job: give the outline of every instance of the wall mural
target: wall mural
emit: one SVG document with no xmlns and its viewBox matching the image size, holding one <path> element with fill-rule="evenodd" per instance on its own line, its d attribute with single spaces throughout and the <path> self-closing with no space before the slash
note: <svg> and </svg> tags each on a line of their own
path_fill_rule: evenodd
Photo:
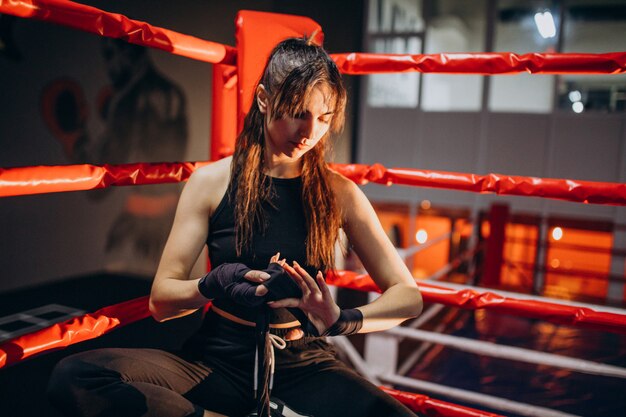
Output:
<svg viewBox="0 0 626 417">
<path fill-rule="evenodd" d="M 48 84 L 42 91 L 41 114 L 49 131 L 61 145 L 69 162 L 73 164 L 117 164 L 146 162 L 183 161 L 188 141 L 186 103 L 185 95 L 179 86 L 158 71 L 145 48 L 115 39 L 103 38 L 101 45 L 102 57 L 110 85 L 102 87 L 92 105 L 95 111 L 89 111 L 90 106 L 79 83 L 69 78 L 59 77 Z M 105 269 L 147 273 L 155 270 L 172 222 L 180 188 L 176 183 L 167 185 L 124 187 L 125 197 L 123 207 L 108 231 L 104 250 L 107 255 Z M 90 199 L 105 202 L 108 196 L 121 190 L 114 187 L 85 193 Z M 87 121 L 89 117 L 100 117 L 104 127 L 100 134 L 90 131 Z"/>
</svg>

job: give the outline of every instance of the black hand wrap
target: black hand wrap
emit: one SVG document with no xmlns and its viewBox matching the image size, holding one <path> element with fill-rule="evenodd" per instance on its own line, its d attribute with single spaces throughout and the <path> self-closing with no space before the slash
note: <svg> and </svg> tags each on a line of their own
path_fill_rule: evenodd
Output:
<svg viewBox="0 0 626 417">
<path fill-rule="evenodd" d="M 323 332 L 321 336 L 327 336 L 350 335 L 355 334 L 362 328 L 363 322 L 363 315 L 361 311 L 357 309 L 342 309 L 340 312 L 340 316 L 336 322 Z"/>
<path fill-rule="evenodd" d="M 341 310 L 338 320 L 324 332 L 320 335 L 317 329 L 308 319 L 305 313 L 301 310 L 297 308 L 287 308 L 300 322 L 303 330 L 305 334 L 318 337 L 323 336 L 350 335 L 356 333 L 362 328 L 363 320 L 363 316 L 360 310 L 356 309 L 351 309 Z M 268 289 L 267 299 L 271 301 L 287 298 L 302 298 L 302 291 L 295 281 L 291 278 L 284 268 L 277 263 L 271 263 L 269 267 L 265 270 L 271 277 L 262 284 Z"/>
<path fill-rule="evenodd" d="M 199 280 L 198 287 L 200 293 L 208 299 L 212 299 L 222 297 L 228 297 L 240 304 L 253 307 L 261 305 L 265 302 L 265 297 L 255 295 L 257 285 L 246 280 L 243 276 L 252 269 L 240 263 L 226 263 L 218 266 L 212 270 Z"/>
<path fill-rule="evenodd" d="M 276 263 L 271 263 L 265 271 L 270 274 L 270 278 L 262 284 L 269 290 L 265 297 L 269 301 L 274 301 L 286 298 L 302 298 L 302 292 L 299 286 L 280 264 Z M 305 313 L 298 308 L 288 307 L 287 310 L 301 323 L 301 327 L 305 335 L 319 337 L 319 333 L 315 327 L 308 319 Z"/>
<path fill-rule="evenodd" d="M 276 263 L 271 263 L 268 268 L 263 271 L 270 275 L 270 278 L 262 284 L 269 290 L 265 297 L 269 301 L 274 301 L 286 298 L 302 298 L 302 292 L 298 284 L 294 281 L 280 264 Z"/>
</svg>

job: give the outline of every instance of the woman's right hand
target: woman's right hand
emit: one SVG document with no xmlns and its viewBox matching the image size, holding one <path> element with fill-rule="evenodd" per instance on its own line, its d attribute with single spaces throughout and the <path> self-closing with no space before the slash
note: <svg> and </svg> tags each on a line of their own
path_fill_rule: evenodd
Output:
<svg viewBox="0 0 626 417">
<path fill-rule="evenodd" d="M 319 335 L 339 319 L 340 309 L 334 300 L 321 272 L 319 270 L 315 278 L 311 277 L 307 271 L 294 261 L 293 266 L 285 263 L 282 265 L 285 270 L 298 285 L 302 292 L 302 298 L 287 298 L 267 303 L 272 308 L 280 308 L 287 307 L 298 308 L 306 314 L 308 319 L 315 327 Z"/>
<path fill-rule="evenodd" d="M 255 292 L 255 295 L 260 296 L 266 295 L 268 292 L 268 290 L 262 283 L 270 277 L 270 275 L 263 271 L 256 270 L 252 270 L 244 275 L 244 278 L 250 281 L 262 285 L 258 285 Z M 278 263 L 279 265 L 284 266 L 286 259 L 280 259 L 280 252 L 277 252 L 270 260 L 270 264 L 274 263 Z"/>
</svg>

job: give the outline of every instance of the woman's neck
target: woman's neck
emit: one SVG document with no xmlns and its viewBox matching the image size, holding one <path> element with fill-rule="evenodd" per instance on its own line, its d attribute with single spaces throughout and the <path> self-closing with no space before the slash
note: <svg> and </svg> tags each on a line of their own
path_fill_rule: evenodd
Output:
<svg viewBox="0 0 626 417">
<path fill-rule="evenodd" d="M 266 159 L 264 170 L 265 174 L 271 177 L 280 178 L 294 178 L 300 176 L 302 172 L 302 162 L 301 158 L 294 160 L 281 160 L 274 158 L 273 159 L 270 154 Z"/>
</svg>

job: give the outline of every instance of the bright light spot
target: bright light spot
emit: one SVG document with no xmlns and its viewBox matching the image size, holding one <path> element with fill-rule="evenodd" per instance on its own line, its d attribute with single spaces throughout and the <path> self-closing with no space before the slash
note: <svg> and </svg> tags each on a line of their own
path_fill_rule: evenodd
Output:
<svg viewBox="0 0 626 417">
<path fill-rule="evenodd" d="M 556 258 L 553 258 L 550 263 L 551 267 L 555 269 L 560 267 L 560 260 Z"/>
<path fill-rule="evenodd" d="M 490 235 L 490 224 L 488 221 L 484 221 L 481 225 L 481 234 L 484 238 L 488 238 Z"/>
<path fill-rule="evenodd" d="M 431 208 L 431 202 L 428 200 L 423 200 L 420 205 L 421 208 L 425 210 L 427 210 Z"/>
<path fill-rule="evenodd" d="M 569 92 L 568 96 L 571 102 L 573 103 L 581 101 L 582 97 L 582 95 L 580 91 L 576 90 Z"/>
<path fill-rule="evenodd" d="M 562 228 L 558 227 L 555 227 L 552 231 L 552 238 L 556 241 L 560 240 L 563 236 L 563 232 Z"/>
<path fill-rule="evenodd" d="M 423 229 L 419 229 L 417 233 L 416 234 L 416 241 L 421 244 L 425 243 L 427 241 L 428 237 L 428 236 L 427 232 Z"/>
<path fill-rule="evenodd" d="M 582 113 L 584 109 L 584 106 L 582 102 L 578 101 L 579 102 L 574 102 L 572 105 L 572 110 L 576 113 Z"/>
<path fill-rule="evenodd" d="M 550 11 L 548 11 L 541 13 L 537 13 L 533 16 L 538 30 L 540 34 L 544 39 L 551 38 L 555 37 L 556 33 L 556 29 L 554 19 Z"/>
</svg>

